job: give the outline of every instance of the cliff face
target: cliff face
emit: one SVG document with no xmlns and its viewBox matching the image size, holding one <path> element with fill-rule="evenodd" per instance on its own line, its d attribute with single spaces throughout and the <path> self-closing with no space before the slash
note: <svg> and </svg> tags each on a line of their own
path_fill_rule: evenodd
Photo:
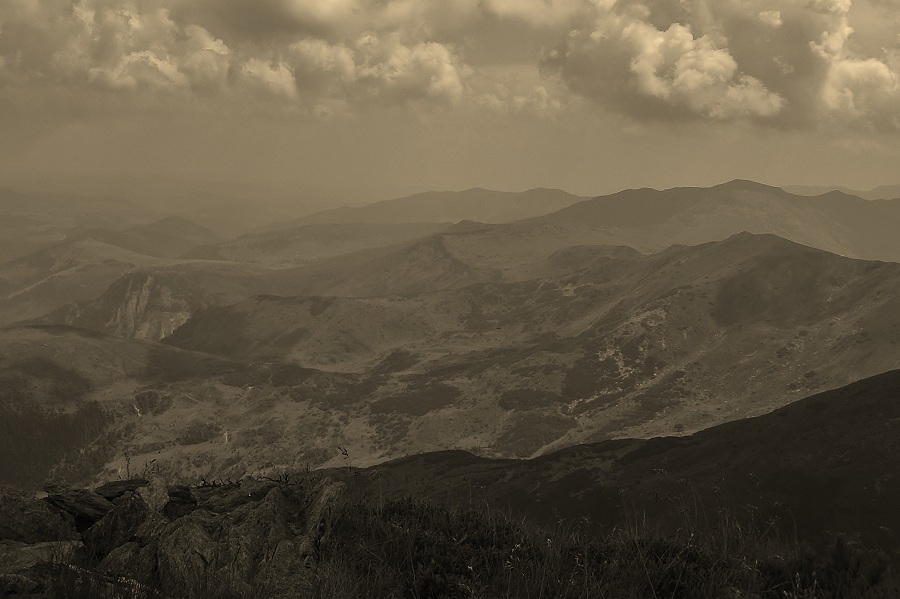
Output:
<svg viewBox="0 0 900 599">
<path fill-rule="evenodd" d="M 190 318 L 194 308 L 186 298 L 181 296 L 177 290 L 149 275 L 131 278 L 124 281 L 126 288 L 122 296 L 124 301 L 113 310 L 113 316 L 103 325 L 107 331 L 121 337 L 158 341 L 167 337 Z"/>
<path fill-rule="evenodd" d="M 200 295 L 191 291 L 185 291 L 176 278 L 171 279 L 140 270 L 136 270 L 118 280 L 96 301 L 68 305 L 42 319 L 46 323 L 62 324 L 106 332 L 120 337 L 154 341 L 165 339 L 189 319 L 196 310 L 205 307 L 206 303 Z"/>
</svg>

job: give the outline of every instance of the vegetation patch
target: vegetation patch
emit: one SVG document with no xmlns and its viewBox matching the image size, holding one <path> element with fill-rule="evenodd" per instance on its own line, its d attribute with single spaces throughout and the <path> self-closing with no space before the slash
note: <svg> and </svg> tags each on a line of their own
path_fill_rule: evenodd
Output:
<svg viewBox="0 0 900 599">
<path fill-rule="evenodd" d="M 222 429 L 220 425 L 213 421 L 206 421 L 196 420 L 189 423 L 181 432 L 177 439 L 178 444 L 183 446 L 194 445 L 210 441 L 218 436 L 222 433 Z"/>
<path fill-rule="evenodd" d="M 499 406 L 508 410 L 517 410 L 522 411 L 531 409 L 553 407 L 561 403 L 561 399 L 560 394 L 541 389 L 514 389 L 502 393 L 499 399 Z"/>
<path fill-rule="evenodd" d="M 573 425 L 574 420 L 555 414 L 532 411 L 513 415 L 510 423 L 502 434 L 498 438 L 494 446 L 495 450 L 503 454 L 524 457 L 529 456 L 542 447 L 564 435 Z"/>
<path fill-rule="evenodd" d="M 18 405 L 36 400 L 40 402 L 49 401 L 55 403 L 70 403 L 83 398 L 92 388 L 91 382 L 77 371 L 63 366 L 49 359 L 40 357 L 34 357 L 12 363 L 0 369 L 0 406 Z"/>
<path fill-rule="evenodd" d="M 446 408 L 462 395 L 457 388 L 443 383 L 434 383 L 421 388 L 411 390 L 374 401 L 369 407 L 372 414 L 384 414 L 397 413 L 415 416 L 422 416 L 431 411 Z"/>
<path fill-rule="evenodd" d="M 145 389 L 135 393 L 134 398 L 134 402 L 141 414 L 150 414 L 159 415 L 165 413 L 174 403 L 170 394 L 153 389 Z"/>
<path fill-rule="evenodd" d="M 0 484 L 10 484 L 31 488 L 42 485 L 59 462 L 72 453 L 74 461 L 80 461 L 81 468 L 91 471 L 103 463 L 90 459 L 88 448 L 103 432 L 110 422 L 110 418 L 97 402 L 89 402 L 72 411 L 63 411 L 55 409 L 44 409 L 37 406 L 0 406 Z"/>
</svg>

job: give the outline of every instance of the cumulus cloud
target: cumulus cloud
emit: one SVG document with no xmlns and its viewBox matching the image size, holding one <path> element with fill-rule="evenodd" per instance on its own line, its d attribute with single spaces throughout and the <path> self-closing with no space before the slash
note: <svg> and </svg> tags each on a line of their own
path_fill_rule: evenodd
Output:
<svg viewBox="0 0 900 599">
<path fill-rule="evenodd" d="M 684 0 L 679 3 L 621 0 L 596 8 L 593 18 L 572 30 L 564 42 L 546 52 L 541 63 L 546 74 L 557 76 L 569 89 L 600 104 L 639 118 L 732 120 L 749 119 L 784 127 L 809 126 L 828 122 L 849 125 L 897 127 L 900 104 L 897 88 L 898 71 L 893 52 L 886 50 L 879 55 L 866 55 L 854 41 L 849 17 L 851 0 L 764 0 L 752 3 L 739 0 Z"/>
<path fill-rule="evenodd" d="M 0 7 L 0 81 L 8 85 L 83 88 L 123 94 L 163 94 L 173 98 L 195 93 L 245 99 L 247 93 L 276 102 L 297 104 L 306 108 L 363 103 L 459 103 L 466 93 L 465 79 L 469 71 L 453 44 L 430 40 L 430 31 L 415 23 L 421 12 L 412 11 L 432 3 L 392 1 L 387 2 L 282 0 L 219 0 L 211 1 L 163 0 L 153 3 L 123 0 L 11 0 Z M 478 6 L 450 5 L 429 11 L 437 14 L 459 13 L 460 18 Z"/>
<path fill-rule="evenodd" d="M 577 97 L 638 119 L 753 121 L 780 127 L 831 125 L 899 128 L 900 37 L 870 11 L 892 12 L 898 0 L 741 0 L 392 0 L 4 0 L 0 5 L 0 95 L 59 94 L 62 103 L 88 92 L 92 98 L 143 99 L 154 105 L 182 106 L 186 97 L 215 105 L 285 106 L 317 114 L 360 109 L 372 105 L 469 105 L 506 113 L 557 114 L 567 106 L 583 105 L 562 96 Z M 539 66 L 546 79 L 521 89 L 505 88 L 501 79 L 488 80 L 493 72 L 468 42 L 473 32 L 517 33 L 497 41 L 530 36 L 560 40 L 544 50 L 512 59 Z M 863 37 L 853 27 L 862 3 L 867 7 Z"/>
</svg>

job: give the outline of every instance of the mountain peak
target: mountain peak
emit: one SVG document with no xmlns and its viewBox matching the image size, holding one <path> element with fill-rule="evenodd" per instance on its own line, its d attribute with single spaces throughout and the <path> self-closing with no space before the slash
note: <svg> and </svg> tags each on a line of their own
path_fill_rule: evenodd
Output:
<svg viewBox="0 0 900 599">
<path fill-rule="evenodd" d="M 732 191 L 752 191 L 774 193 L 784 193 L 784 190 L 778 187 L 768 185 L 745 179 L 736 179 L 714 186 L 710 189 L 716 189 Z"/>
</svg>

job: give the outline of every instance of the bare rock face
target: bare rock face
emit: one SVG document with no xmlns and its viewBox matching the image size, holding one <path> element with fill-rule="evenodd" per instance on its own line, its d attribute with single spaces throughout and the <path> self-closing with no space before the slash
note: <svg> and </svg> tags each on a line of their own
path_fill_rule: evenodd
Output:
<svg viewBox="0 0 900 599">
<path fill-rule="evenodd" d="M 106 515 L 114 507 L 112 503 L 103 497 L 92 491 L 84 489 L 80 489 L 64 485 L 50 484 L 44 487 L 48 495 L 45 500 L 49 504 L 70 515 L 74 518 L 76 530 L 83 532 Z"/>
</svg>

